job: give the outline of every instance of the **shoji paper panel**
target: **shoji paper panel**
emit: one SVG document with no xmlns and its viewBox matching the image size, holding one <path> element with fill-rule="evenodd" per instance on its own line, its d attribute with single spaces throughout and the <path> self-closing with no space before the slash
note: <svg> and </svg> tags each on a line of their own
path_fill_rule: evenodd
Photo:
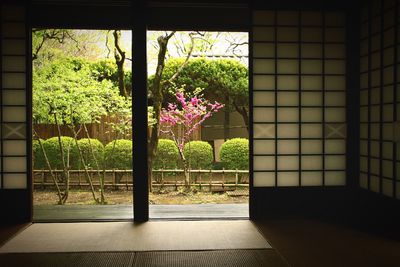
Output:
<svg viewBox="0 0 400 267">
<path fill-rule="evenodd" d="M 253 155 L 254 187 L 294 186 L 336 186 L 345 185 L 346 123 L 346 76 L 345 16 L 341 13 L 294 11 L 254 11 L 253 17 L 252 48 L 253 84 Z"/>
</svg>

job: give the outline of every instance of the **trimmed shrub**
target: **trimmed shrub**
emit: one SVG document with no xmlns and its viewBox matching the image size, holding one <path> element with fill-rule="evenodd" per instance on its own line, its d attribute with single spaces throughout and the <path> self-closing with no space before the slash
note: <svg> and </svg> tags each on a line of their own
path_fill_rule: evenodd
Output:
<svg viewBox="0 0 400 267">
<path fill-rule="evenodd" d="M 132 169 L 132 140 L 120 139 L 109 142 L 105 147 L 104 151 L 104 155 L 105 167 L 109 169 Z"/>
<path fill-rule="evenodd" d="M 104 147 L 102 143 L 99 140 L 95 139 L 84 138 L 79 140 L 78 139 L 78 144 L 80 149 L 81 149 L 83 156 L 83 157 L 88 168 L 97 169 L 96 160 L 98 165 L 101 169 L 103 167 Z M 79 157 L 79 166 L 82 170 L 84 167 Z"/>
<path fill-rule="evenodd" d="M 202 141 L 192 141 L 185 144 L 184 150 L 184 154 L 186 158 L 190 164 L 191 169 L 206 169 L 210 168 L 214 159 L 213 154 L 213 150 L 211 146 L 208 142 Z"/>
<path fill-rule="evenodd" d="M 179 152 L 173 140 L 165 139 L 159 139 L 158 144 L 157 150 L 157 154 L 153 162 L 153 168 L 156 169 L 174 169 L 178 167 L 179 159 Z"/>
<path fill-rule="evenodd" d="M 235 138 L 229 140 L 222 144 L 220 151 L 220 159 L 224 164 L 225 168 L 230 169 L 234 169 L 247 170 L 249 166 L 249 144 L 248 139 L 242 138 Z"/>
<path fill-rule="evenodd" d="M 53 137 L 48 139 L 43 142 L 43 146 L 45 150 L 51 166 L 53 170 L 57 169 L 62 170 L 63 168 L 61 153 L 59 144 L 58 137 Z M 64 159 L 66 165 L 69 157 L 69 163 L 70 169 L 75 169 L 78 167 L 79 157 L 79 153 L 76 146 L 75 141 L 72 137 L 62 136 L 61 141 L 63 147 L 64 153 Z M 44 167 L 47 168 L 47 166 Z"/>
<path fill-rule="evenodd" d="M 45 161 L 44 155 L 42 150 L 37 139 L 33 139 L 32 142 L 32 149 L 34 168 L 35 169 L 39 170 L 40 169 L 47 169 L 47 165 Z M 40 140 L 42 143 L 43 144 L 45 140 L 41 139 Z"/>
</svg>

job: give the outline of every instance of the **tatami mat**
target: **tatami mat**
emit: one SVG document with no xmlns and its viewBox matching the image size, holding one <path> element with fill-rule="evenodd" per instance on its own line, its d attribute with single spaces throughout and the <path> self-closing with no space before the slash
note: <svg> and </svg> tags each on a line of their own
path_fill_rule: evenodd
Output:
<svg viewBox="0 0 400 267">
<path fill-rule="evenodd" d="M 98 251 L 158 251 L 181 250 L 206 250 L 241 249 L 264 249 L 272 248 L 249 220 L 235 220 L 233 221 L 157 221 L 135 224 L 128 222 L 71 223 L 35 223 L 23 231 L 0 248 L 0 253 L 41 252 L 63 252 Z"/>
</svg>

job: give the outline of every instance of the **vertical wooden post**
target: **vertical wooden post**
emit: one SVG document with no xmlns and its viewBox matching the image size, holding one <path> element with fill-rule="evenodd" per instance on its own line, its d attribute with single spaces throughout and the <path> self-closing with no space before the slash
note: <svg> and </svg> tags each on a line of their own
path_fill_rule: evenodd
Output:
<svg viewBox="0 0 400 267">
<path fill-rule="evenodd" d="M 239 178 L 238 171 L 236 168 L 235 177 L 235 191 L 237 189 Z"/>
</svg>

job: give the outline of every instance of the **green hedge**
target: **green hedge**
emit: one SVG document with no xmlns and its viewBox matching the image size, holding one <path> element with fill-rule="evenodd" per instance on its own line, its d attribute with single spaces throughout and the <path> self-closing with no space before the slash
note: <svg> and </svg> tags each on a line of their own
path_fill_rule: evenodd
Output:
<svg viewBox="0 0 400 267">
<path fill-rule="evenodd" d="M 33 139 L 32 142 L 32 146 L 33 160 L 34 166 L 33 164 L 34 169 L 47 169 L 47 165 L 45 161 L 44 155 L 42 150 L 37 139 Z M 45 140 L 41 139 L 40 140 L 42 144 L 43 144 Z"/>
<path fill-rule="evenodd" d="M 249 144 L 248 139 L 242 138 L 235 138 L 229 140 L 222 144 L 220 151 L 220 158 L 224 165 L 226 169 L 236 169 L 247 170 L 249 166 Z"/>
<path fill-rule="evenodd" d="M 153 169 L 174 169 L 178 167 L 180 158 L 178 149 L 173 140 L 165 139 L 159 139 L 158 144 L 157 150 L 157 154 L 153 162 Z"/>
<path fill-rule="evenodd" d="M 95 139 L 84 138 L 79 140 L 78 139 L 78 143 L 79 147 L 82 152 L 84 160 L 88 168 L 97 169 L 96 160 L 98 165 L 101 169 L 103 167 L 104 147 L 102 143 L 99 140 Z M 84 167 L 79 157 L 79 166 L 82 170 L 83 168 Z"/>
<path fill-rule="evenodd" d="M 45 150 L 50 163 L 52 169 L 63 169 L 63 167 L 60 147 L 59 144 L 58 137 L 53 137 L 48 139 L 43 142 L 43 146 Z M 78 168 L 79 158 L 79 153 L 76 146 L 74 139 L 66 136 L 61 136 L 61 140 L 64 152 L 64 160 L 66 165 L 68 161 L 68 155 L 69 157 L 69 163 L 70 169 L 74 169 Z M 44 165 L 46 169 L 48 165 Z"/>
<path fill-rule="evenodd" d="M 186 158 L 190 163 L 191 170 L 192 169 L 209 169 L 211 166 L 214 159 L 212 146 L 207 142 L 203 141 L 191 141 L 186 144 L 184 148 L 184 154 Z"/>
<path fill-rule="evenodd" d="M 105 167 L 109 169 L 132 169 L 132 140 L 119 139 L 111 142 L 106 145 L 104 155 Z"/>
</svg>

